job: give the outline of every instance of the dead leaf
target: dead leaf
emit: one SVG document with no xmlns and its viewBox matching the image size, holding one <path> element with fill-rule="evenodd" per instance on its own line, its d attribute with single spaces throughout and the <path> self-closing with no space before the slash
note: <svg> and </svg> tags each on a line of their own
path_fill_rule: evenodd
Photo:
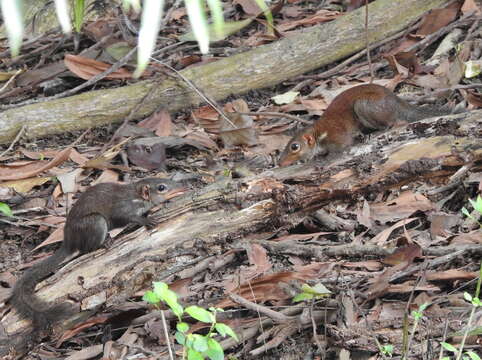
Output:
<svg viewBox="0 0 482 360">
<path fill-rule="evenodd" d="M 322 9 L 318 11 L 312 16 L 307 16 L 299 20 L 289 21 L 282 23 L 277 26 L 278 31 L 283 32 L 294 28 L 299 26 L 310 25 L 314 25 L 326 22 L 331 21 L 342 15 L 340 12 L 336 11 Z"/>
<path fill-rule="evenodd" d="M 64 60 L 64 62 L 68 69 L 81 78 L 85 80 L 88 80 L 97 75 L 110 68 L 112 66 L 106 63 L 91 59 L 83 57 L 78 55 L 66 54 Z M 130 72 L 124 68 L 121 68 L 104 77 L 109 80 L 116 79 L 130 79 L 132 76 L 131 72 Z"/>
<path fill-rule="evenodd" d="M 48 181 L 49 181 L 53 178 L 51 177 L 34 177 L 32 178 L 3 182 L 0 185 L 1 187 L 5 187 L 12 188 L 16 191 L 20 193 L 28 193 L 33 187 L 42 185 Z"/>
<path fill-rule="evenodd" d="M 402 262 L 390 268 L 386 269 L 383 273 L 376 277 L 370 280 L 371 285 L 365 294 L 368 300 L 372 300 L 376 298 L 380 297 L 387 293 L 388 289 L 390 285 L 390 280 L 393 275 L 409 266 L 409 262 Z"/>
<path fill-rule="evenodd" d="M 254 145 L 258 142 L 256 130 L 252 127 L 254 123 L 252 117 L 247 115 L 243 115 L 236 113 L 225 113 L 231 121 L 236 127 L 235 130 L 232 125 L 223 118 L 222 123 L 220 130 L 220 136 L 223 141 L 225 148 L 231 148 L 237 145 Z"/>
<path fill-rule="evenodd" d="M 372 260 L 366 260 L 368 261 L 350 262 L 343 262 L 340 264 L 344 267 L 351 268 L 363 268 L 369 271 L 380 271 L 383 267 L 382 263 L 378 261 Z"/>
<path fill-rule="evenodd" d="M 444 214 L 433 214 L 430 219 L 430 233 L 432 238 L 436 238 L 438 236 L 445 238 L 450 235 L 450 229 L 455 226 L 459 224 L 462 220 L 461 220 L 460 216 Z"/>
<path fill-rule="evenodd" d="M 482 12 L 478 4 L 476 4 L 474 0 L 465 0 L 464 3 L 461 8 L 461 12 L 465 15 L 473 12 L 474 13 L 480 16 Z"/>
<path fill-rule="evenodd" d="M 15 171 L 9 166 L 10 164 L 0 165 L 0 180 L 15 180 L 28 178 L 37 175 L 62 163 L 68 159 L 72 148 L 66 148 L 58 153 L 52 160 L 48 161 L 35 161 L 29 162 L 25 166 L 15 167 Z"/>
<path fill-rule="evenodd" d="M 416 33 L 417 36 L 425 36 L 433 33 L 444 27 L 453 21 L 456 17 L 461 6 L 461 2 L 454 2 L 445 8 L 441 9 L 434 9 L 429 12 L 424 18 L 420 27 Z"/>
<path fill-rule="evenodd" d="M 452 239 L 451 244 L 482 244 L 482 229 L 480 229 L 467 233 L 458 235 Z"/>
<path fill-rule="evenodd" d="M 432 272 L 428 271 L 425 278 L 429 281 L 433 281 L 448 280 L 452 281 L 457 280 L 470 280 L 474 279 L 478 277 L 478 272 L 468 272 L 463 270 L 455 269 L 451 269 L 444 271 L 438 271 Z"/>
<path fill-rule="evenodd" d="M 423 258 L 422 249 L 417 243 L 412 243 L 405 246 L 396 249 L 394 252 L 383 259 L 383 263 L 390 265 L 396 265 L 405 262 L 409 264 L 413 262 L 415 258 Z"/>
<path fill-rule="evenodd" d="M 383 246 L 390 235 L 394 230 L 400 227 L 408 224 L 418 219 L 416 218 L 413 218 L 409 219 L 405 219 L 398 222 L 389 228 L 384 230 L 378 234 L 370 240 L 370 243 L 372 243 L 379 246 Z"/>
<path fill-rule="evenodd" d="M 374 203 L 370 205 L 371 215 L 371 219 L 384 223 L 401 220 L 408 217 L 417 211 L 427 212 L 435 209 L 434 205 L 431 201 L 421 194 L 416 194 L 411 191 L 406 191 L 402 193 L 395 199 L 381 203 Z"/>
<path fill-rule="evenodd" d="M 64 233 L 64 227 L 63 225 L 59 225 L 59 227 L 52 232 L 42 243 L 35 247 L 32 251 L 35 251 L 45 246 L 59 242 L 63 241 Z"/>
<path fill-rule="evenodd" d="M 262 11 L 258 5 L 255 0 L 233 0 L 233 4 L 241 6 L 242 10 L 248 15 L 252 16 L 257 15 Z"/>
<path fill-rule="evenodd" d="M 466 90 L 466 96 L 464 96 L 467 101 L 472 105 L 477 108 L 482 108 L 482 94 L 479 93 L 475 90 Z"/>
<path fill-rule="evenodd" d="M 173 127 L 170 114 L 165 110 L 161 110 L 154 113 L 149 117 L 138 124 L 138 126 L 149 129 L 154 131 L 157 136 L 170 136 L 172 133 L 172 127 Z"/>
</svg>

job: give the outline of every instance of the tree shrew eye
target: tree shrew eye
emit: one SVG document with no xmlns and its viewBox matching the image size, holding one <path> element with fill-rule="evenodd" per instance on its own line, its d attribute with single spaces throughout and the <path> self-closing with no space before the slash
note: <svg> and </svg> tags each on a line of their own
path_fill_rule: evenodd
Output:
<svg viewBox="0 0 482 360">
<path fill-rule="evenodd" d="M 300 144 L 295 142 L 296 143 L 292 143 L 290 147 L 290 149 L 294 152 L 296 152 L 300 150 Z"/>
<path fill-rule="evenodd" d="M 158 187 L 158 191 L 162 192 L 166 190 L 167 189 L 166 185 L 162 184 L 161 183 Z"/>
</svg>

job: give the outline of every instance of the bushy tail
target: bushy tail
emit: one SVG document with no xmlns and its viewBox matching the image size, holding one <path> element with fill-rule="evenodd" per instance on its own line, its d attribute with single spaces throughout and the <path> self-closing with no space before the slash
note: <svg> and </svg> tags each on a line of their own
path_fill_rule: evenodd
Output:
<svg viewBox="0 0 482 360">
<path fill-rule="evenodd" d="M 57 269 L 62 262 L 70 255 L 66 249 L 62 245 L 52 256 L 33 266 L 17 281 L 14 287 L 10 301 L 14 308 L 18 311 L 21 316 L 32 320 L 34 329 L 45 329 L 58 319 L 62 318 L 67 310 L 67 304 L 62 304 L 49 308 L 49 304 L 35 296 L 34 292 L 36 284 L 48 275 Z"/>
<path fill-rule="evenodd" d="M 400 120 L 404 120 L 408 122 L 413 122 L 432 117 L 439 116 L 447 115 L 451 114 L 451 110 L 445 108 L 426 106 L 421 107 L 412 105 L 400 99 L 397 99 L 401 101 L 401 108 L 404 110 L 399 113 Z"/>
</svg>

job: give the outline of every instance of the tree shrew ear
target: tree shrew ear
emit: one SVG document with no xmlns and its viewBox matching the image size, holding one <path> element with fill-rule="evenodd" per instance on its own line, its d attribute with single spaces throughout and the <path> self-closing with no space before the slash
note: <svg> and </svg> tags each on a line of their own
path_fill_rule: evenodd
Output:
<svg viewBox="0 0 482 360">
<path fill-rule="evenodd" d="M 305 134 L 304 133 L 303 138 L 307 144 L 311 147 L 313 147 L 315 144 L 315 139 L 313 135 L 309 134 Z"/>
<path fill-rule="evenodd" d="M 150 199 L 150 190 L 148 185 L 143 185 L 141 189 L 141 194 L 140 194 L 143 199 L 147 201 Z"/>
</svg>

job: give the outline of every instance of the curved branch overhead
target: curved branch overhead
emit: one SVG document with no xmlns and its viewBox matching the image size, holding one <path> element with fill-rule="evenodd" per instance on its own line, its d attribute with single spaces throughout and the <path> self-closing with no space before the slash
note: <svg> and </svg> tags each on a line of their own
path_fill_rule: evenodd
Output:
<svg viewBox="0 0 482 360">
<path fill-rule="evenodd" d="M 298 34 L 264 46 L 211 63 L 183 70 L 182 74 L 214 99 L 220 100 L 232 95 L 242 94 L 252 90 L 274 85 L 293 77 L 332 63 L 361 50 L 365 47 L 364 8 L 360 8 L 331 22 L 302 30 Z M 161 107 L 169 111 L 176 111 L 203 102 L 196 93 L 179 79 L 169 76 L 155 82 L 143 81 L 134 84 L 114 89 L 92 91 L 67 98 L 10 109 L 0 113 L 0 143 L 7 143 L 13 140 L 22 126 L 26 125 L 25 137 L 31 138 L 70 131 L 122 121 L 150 90 L 152 86 L 156 87 L 149 98 L 134 116 L 141 119 Z M 370 4 L 369 31 L 370 41 L 376 42 L 400 31 L 428 11 L 446 4 L 448 0 L 378 0 Z"/>
</svg>

